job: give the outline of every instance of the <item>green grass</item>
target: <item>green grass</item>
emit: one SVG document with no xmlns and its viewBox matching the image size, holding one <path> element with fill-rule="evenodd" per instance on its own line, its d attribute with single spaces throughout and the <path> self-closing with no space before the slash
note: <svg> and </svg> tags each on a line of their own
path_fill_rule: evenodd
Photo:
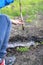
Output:
<svg viewBox="0 0 43 65">
<path fill-rule="evenodd" d="M 26 19 L 26 22 L 30 22 L 29 23 L 33 21 L 33 20 L 37 18 L 37 16 L 35 15 L 30 15 L 30 17 Z"/>
<path fill-rule="evenodd" d="M 40 43 L 43 44 L 43 42 Z"/>
<path fill-rule="evenodd" d="M 17 47 L 17 49 L 16 50 L 20 52 L 25 52 L 29 50 L 29 48 L 27 47 Z"/>
<path fill-rule="evenodd" d="M 22 2 L 22 12 L 23 16 L 29 15 L 30 17 L 32 15 L 34 19 L 34 15 L 40 12 L 43 13 L 43 0 L 22 0 L 21 4 Z M 20 16 L 20 12 L 19 8 L 20 8 L 19 4 L 19 0 L 15 0 L 15 2 L 8 6 L 1 9 L 0 10 L 1 15 L 2 14 L 6 14 L 10 16 L 12 18 L 18 16 Z M 32 20 L 32 16 L 29 20 L 31 21 Z"/>
</svg>

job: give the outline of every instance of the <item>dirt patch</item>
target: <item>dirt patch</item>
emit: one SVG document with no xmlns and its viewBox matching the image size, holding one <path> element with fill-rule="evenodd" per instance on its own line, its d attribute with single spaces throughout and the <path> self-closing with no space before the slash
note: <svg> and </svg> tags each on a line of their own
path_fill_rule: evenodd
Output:
<svg viewBox="0 0 43 65">
<path fill-rule="evenodd" d="M 31 47 L 30 50 L 29 50 L 26 52 L 18 52 L 14 49 L 11 49 L 10 52 L 8 52 L 9 57 L 10 56 L 15 55 L 16 57 L 16 63 L 13 65 L 43 65 L 43 45 L 39 45 L 35 48 L 36 47 Z M 9 53 L 10 53 L 10 54 L 9 55 Z"/>
</svg>

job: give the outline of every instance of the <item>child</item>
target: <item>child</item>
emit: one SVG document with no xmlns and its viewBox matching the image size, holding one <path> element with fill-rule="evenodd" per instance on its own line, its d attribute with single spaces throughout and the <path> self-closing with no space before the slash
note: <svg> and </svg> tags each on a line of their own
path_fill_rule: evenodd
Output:
<svg viewBox="0 0 43 65">
<path fill-rule="evenodd" d="M 12 23 L 15 23 L 15 24 L 23 24 L 23 22 L 19 22 L 18 20 L 11 20 L 10 22 L 9 18 L 6 15 L 0 15 L 0 65 L 5 65 L 5 55 L 6 55 L 6 50 L 8 45 L 8 41 L 9 41 L 9 35 L 11 30 L 11 25 Z M 13 0 L 0 0 L 0 8 L 4 7 L 5 6 L 14 1 Z M 11 22 L 12 22 L 12 23 Z"/>
<path fill-rule="evenodd" d="M 10 21 L 8 17 L 5 15 L 0 15 L 0 65 L 5 65 L 5 60 L 4 60 L 6 53 L 7 45 L 8 47 L 9 36 L 11 28 L 11 25 L 12 23 L 17 24 L 23 24 L 23 22 L 19 22 L 18 20 L 12 20 Z"/>
</svg>

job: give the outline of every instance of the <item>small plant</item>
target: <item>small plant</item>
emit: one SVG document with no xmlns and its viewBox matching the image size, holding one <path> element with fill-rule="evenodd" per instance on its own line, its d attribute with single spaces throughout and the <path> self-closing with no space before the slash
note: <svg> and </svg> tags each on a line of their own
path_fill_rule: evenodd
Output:
<svg viewBox="0 0 43 65">
<path fill-rule="evenodd" d="M 27 19 L 26 22 L 30 22 L 29 23 L 33 21 L 31 19 Z"/>
<path fill-rule="evenodd" d="M 35 15 L 30 15 L 29 19 L 28 17 L 26 21 L 27 22 L 31 23 L 34 19 L 36 19 L 37 16 Z"/>
<path fill-rule="evenodd" d="M 25 47 L 17 47 L 17 49 L 16 50 L 21 52 L 25 52 L 29 50 L 29 48 Z"/>
<path fill-rule="evenodd" d="M 43 42 L 40 43 L 43 44 Z"/>
</svg>

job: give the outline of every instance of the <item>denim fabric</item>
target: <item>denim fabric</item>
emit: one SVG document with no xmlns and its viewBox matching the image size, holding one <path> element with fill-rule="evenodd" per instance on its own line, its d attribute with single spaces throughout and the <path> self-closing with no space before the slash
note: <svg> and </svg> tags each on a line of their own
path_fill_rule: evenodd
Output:
<svg viewBox="0 0 43 65">
<path fill-rule="evenodd" d="M 8 46 L 9 36 L 10 32 L 11 28 L 10 30 L 11 26 L 11 23 L 8 17 L 4 15 L 0 15 L 0 58 L 3 58 L 5 56 L 7 47 Z"/>
<path fill-rule="evenodd" d="M 15 0 L 0 0 L 0 8 L 4 7 L 4 6 L 8 5 L 14 1 Z"/>
</svg>

